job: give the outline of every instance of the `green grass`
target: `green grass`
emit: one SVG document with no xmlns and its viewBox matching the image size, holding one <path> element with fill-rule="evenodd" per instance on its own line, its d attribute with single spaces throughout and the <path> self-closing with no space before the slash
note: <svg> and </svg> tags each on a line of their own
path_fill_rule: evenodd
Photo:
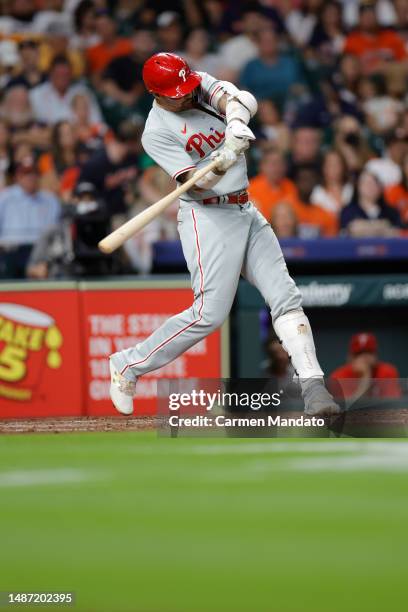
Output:
<svg viewBox="0 0 408 612">
<path fill-rule="evenodd" d="M 73 610 L 93 612 L 275 611 L 280 612 L 395 611 L 406 610 L 408 541 L 407 504 L 408 443 L 401 441 L 312 440 L 164 439 L 151 434 L 102 433 L 90 434 L 4 436 L 0 438 L 0 591 L 16 590 L 37 591 L 75 590 L 77 602 Z"/>
</svg>

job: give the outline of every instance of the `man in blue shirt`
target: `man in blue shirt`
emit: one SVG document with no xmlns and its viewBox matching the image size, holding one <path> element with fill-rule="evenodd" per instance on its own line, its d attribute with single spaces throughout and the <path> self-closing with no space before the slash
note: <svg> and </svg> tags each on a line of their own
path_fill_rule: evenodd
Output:
<svg viewBox="0 0 408 612">
<path fill-rule="evenodd" d="M 16 167 L 15 184 L 0 192 L 0 278 L 20 278 L 25 276 L 25 267 L 33 245 L 43 233 L 58 221 L 60 214 L 60 202 L 52 193 L 39 190 L 39 176 L 37 167 L 33 159 L 30 157 L 25 159 Z"/>
<path fill-rule="evenodd" d="M 259 30 L 256 42 L 259 50 L 259 57 L 248 62 L 241 73 L 239 80 L 241 88 L 250 91 L 258 100 L 268 98 L 272 98 L 279 104 L 287 97 L 291 88 L 297 84 L 304 84 L 304 79 L 301 67 L 299 63 L 295 58 L 280 52 L 278 47 L 279 41 L 278 37 L 273 28 L 269 26 Z"/>
</svg>

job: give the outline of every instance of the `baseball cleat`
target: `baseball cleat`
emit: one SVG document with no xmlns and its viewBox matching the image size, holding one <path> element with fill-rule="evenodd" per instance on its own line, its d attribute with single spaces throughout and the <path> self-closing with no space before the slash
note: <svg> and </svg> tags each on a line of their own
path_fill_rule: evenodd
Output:
<svg viewBox="0 0 408 612">
<path fill-rule="evenodd" d="M 110 397 L 115 407 L 121 414 L 128 415 L 133 414 L 133 399 L 136 389 L 136 380 L 132 381 L 126 378 L 118 372 L 111 360 L 109 360 L 109 365 L 111 378 L 110 391 Z"/>
<path fill-rule="evenodd" d="M 325 386 L 323 381 L 319 379 L 311 379 L 302 383 L 302 394 L 305 406 L 304 409 L 305 414 L 311 416 L 329 416 L 338 414 L 342 411 Z"/>
</svg>

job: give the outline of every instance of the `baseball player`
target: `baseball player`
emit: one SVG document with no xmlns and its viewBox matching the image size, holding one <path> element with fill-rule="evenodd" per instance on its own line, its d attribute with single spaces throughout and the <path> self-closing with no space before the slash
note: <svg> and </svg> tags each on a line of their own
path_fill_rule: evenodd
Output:
<svg viewBox="0 0 408 612">
<path fill-rule="evenodd" d="M 217 161 L 216 168 L 198 181 L 194 187 L 181 196 L 178 218 L 178 229 L 194 292 L 194 302 L 190 308 L 170 318 L 149 337 L 136 346 L 113 354 L 110 358 L 111 385 L 110 392 L 113 403 L 118 411 L 127 415 L 133 413 L 133 400 L 137 378 L 170 362 L 221 325 L 229 314 L 241 274 L 260 291 L 270 309 L 274 328 L 283 346 L 290 356 L 301 385 L 306 414 L 315 416 L 335 414 L 340 410 L 324 385 L 322 371 L 317 360 L 312 333 L 308 319 L 302 310 L 300 293 L 288 272 L 279 243 L 268 222 L 248 199 L 248 178 L 244 152 L 255 137 L 247 125 L 258 109 L 253 94 L 238 89 L 231 83 L 217 80 L 207 73 L 191 71 L 187 63 L 177 55 L 159 52 L 147 60 L 143 70 L 144 84 L 155 98 L 142 137 L 143 149 L 179 184 L 192 177 L 193 173 L 213 160 Z"/>
</svg>

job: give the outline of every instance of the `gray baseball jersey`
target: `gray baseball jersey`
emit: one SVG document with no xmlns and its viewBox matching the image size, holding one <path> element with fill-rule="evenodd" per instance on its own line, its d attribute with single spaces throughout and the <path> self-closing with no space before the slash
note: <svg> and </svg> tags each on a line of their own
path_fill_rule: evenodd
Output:
<svg viewBox="0 0 408 612">
<path fill-rule="evenodd" d="M 172 177 L 177 180 L 180 175 L 195 168 L 199 169 L 208 163 L 210 154 L 223 145 L 225 137 L 225 127 L 224 117 L 211 106 L 212 99 L 221 87 L 224 90 L 235 89 L 233 85 L 217 80 L 206 73 L 200 72 L 202 80 L 199 90 L 198 101 L 203 110 L 193 109 L 176 113 L 164 109 L 154 102 L 148 117 L 142 139 L 143 147 L 152 159 Z M 245 155 L 241 154 L 237 162 L 210 191 L 202 192 L 202 198 L 223 195 L 245 189 L 248 183 Z M 187 192 L 181 196 L 182 200 L 197 200 L 197 193 Z"/>
<path fill-rule="evenodd" d="M 149 337 L 134 347 L 114 354 L 111 358 L 115 367 L 125 376 L 131 379 L 164 366 L 221 325 L 229 313 L 241 274 L 260 291 L 271 310 L 273 320 L 301 307 L 301 296 L 294 282 L 289 275 L 278 241 L 267 221 L 251 202 L 241 205 L 223 203 L 206 205 L 201 202 L 202 198 L 233 193 L 246 188 L 248 182 L 244 155 L 242 154 L 210 192 L 203 192 L 197 200 L 197 193 L 189 192 L 183 197 L 178 215 L 178 229 L 184 254 L 191 277 L 194 299 L 193 306 L 170 318 Z M 200 108 L 176 113 L 164 110 L 155 102 L 149 116 L 142 140 L 145 150 L 168 173 L 175 178 L 188 170 L 205 165 L 210 153 L 223 145 L 225 125 L 221 116 L 215 116 L 210 101 L 220 87 L 226 90 L 234 85 L 218 81 L 205 73 L 201 73 L 200 102 L 210 113 Z"/>
</svg>

